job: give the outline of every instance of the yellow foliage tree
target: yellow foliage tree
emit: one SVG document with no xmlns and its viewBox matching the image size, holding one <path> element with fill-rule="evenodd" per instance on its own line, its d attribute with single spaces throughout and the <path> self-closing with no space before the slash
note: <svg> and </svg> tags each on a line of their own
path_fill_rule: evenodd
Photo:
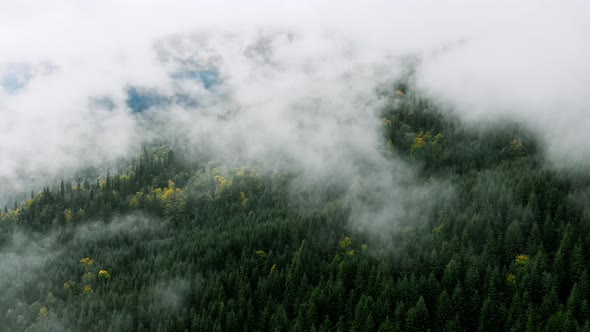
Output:
<svg viewBox="0 0 590 332">
<path fill-rule="evenodd" d="M 89 257 L 85 257 L 80 260 L 80 264 L 81 262 L 84 266 L 89 267 L 93 265 L 94 264 L 94 260 Z"/>
<path fill-rule="evenodd" d="M 244 177 L 245 176 L 246 170 L 245 166 L 241 166 L 238 170 L 237 169 L 236 176 L 240 177 Z"/>
<path fill-rule="evenodd" d="M 85 285 L 83 289 L 83 292 L 86 294 L 91 294 L 93 291 L 93 289 L 91 285 Z"/>
<path fill-rule="evenodd" d="M 143 192 L 136 192 L 134 196 L 131 199 L 129 204 L 131 208 L 137 208 L 140 206 L 140 202 L 144 194 Z"/>
<path fill-rule="evenodd" d="M 248 208 L 249 200 L 244 192 L 240 192 L 240 198 L 242 202 L 241 203 L 243 209 L 247 209 Z"/>
<path fill-rule="evenodd" d="M 67 222 L 71 222 L 73 218 L 73 214 L 72 209 L 68 208 L 64 210 L 64 215 L 65 219 Z"/>
<path fill-rule="evenodd" d="M 354 256 L 355 254 L 355 250 L 351 248 L 352 244 L 352 239 L 351 241 L 350 237 L 346 236 L 340 243 L 340 247 L 344 250 L 346 255 L 350 256 Z M 366 245 L 364 249 L 366 250 Z"/>
<path fill-rule="evenodd" d="M 529 256 L 524 254 L 519 254 L 521 255 L 517 255 L 515 259 L 516 271 L 517 273 L 521 273 L 525 270 L 527 265 L 529 261 Z"/>
<path fill-rule="evenodd" d="M 524 267 L 528 262 L 529 260 L 529 256 L 527 255 L 522 254 L 516 256 L 515 261 L 516 265 L 520 267 Z"/>
<path fill-rule="evenodd" d="M 167 201 L 173 198 L 176 192 L 175 191 L 173 188 L 169 188 L 165 190 L 164 190 L 161 195 L 161 199 L 165 201 Z"/>
<path fill-rule="evenodd" d="M 340 243 L 341 248 L 346 250 L 347 249 L 352 245 L 352 241 L 351 241 L 350 237 L 346 236 Z"/>
<path fill-rule="evenodd" d="M 509 273 L 506 278 L 508 284 L 513 285 L 517 284 L 516 283 L 516 275 L 512 273 Z"/>
<path fill-rule="evenodd" d="M 511 143 L 510 150 L 512 153 L 513 154 L 518 156 L 524 154 L 524 146 L 522 142 L 519 138 L 515 138 Z"/>
<path fill-rule="evenodd" d="M 100 270 L 98 274 L 98 277 L 106 279 L 110 279 L 111 277 L 110 273 L 106 270 Z"/>
<path fill-rule="evenodd" d="M 220 175 L 216 175 L 214 178 L 218 183 L 219 184 L 219 188 L 220 190 L 224 190 L 226 188 L 231 185 L 231 181 Z"/>
<path fill-rule="evenodd" d="M 42 319 L 46 319 L 48 315 L 48 311 L 47 307 L 44 306 L 40 308 L 39 313 L 39 318 Z"/>
<path fill-rule="evenodd" d="M 164 214 L 168 220 L 178 221 L 182 218 L 182 214 L 186 205 L 184 191 L 181 189 L 176 187 L 175 183 L 170 179 L 168 182 L 168 187 L 163 190 L 158 188 L 154 191 L 157 197 L 164 205 Z"/>
<path fill-rule="evenodd" d="M 431 134 L 429 133 L 425 133 L 421 130 L 415 139 L 414 142 L 411 147 L 415 150 L 423 148 L 430 140 L 431 138 Z"/>
<path fill-rule="evenodd" d="M 412 148 L 417 149 L 422 148 L 426 143 L 424 139 L 425 138 L 418 136 L 420 137 L 416 137 L 413 145 Z"/>
</svg>

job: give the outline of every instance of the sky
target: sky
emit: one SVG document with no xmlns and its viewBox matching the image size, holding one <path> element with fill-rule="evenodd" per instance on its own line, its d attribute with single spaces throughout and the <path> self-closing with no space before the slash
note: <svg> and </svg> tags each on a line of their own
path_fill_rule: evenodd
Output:
<svg viewBox="0 0 590 332">
<path fill-rule="evenodd" d="M 25 190 L 48 179 L 65 176 L 77 168 L 100 165 L 137 151 L 144 142 L 183 133 L 195 144 L 206 146 L 228 159 L 274 159 L 278 154 L 312 174 L 327 172 L 356 173 L 353 161 L 360 158 L 382 164 L 375 112 L 382 103 L 373 93 L 376 86 L 394 80 L 402 71 L 399 59 L 412 54 L 421 58 L 416 77 L 417 88 L 449 106 L 466 121 L 481 123 L 506 119 L 521 121 L 537 131 L 545 142 L 551 160 L 558 164 L 588 164 L 590 152 L 590 117 L 587 98 L 590 79 L 590 4 L 585 1 L 366 1 L 357 3 L 338 1 L 104 1 L 92 2 L 65 0 L 51 1 L 0 1 L 0 165 L 0 178 L 5 190 Z"/>
</svg>

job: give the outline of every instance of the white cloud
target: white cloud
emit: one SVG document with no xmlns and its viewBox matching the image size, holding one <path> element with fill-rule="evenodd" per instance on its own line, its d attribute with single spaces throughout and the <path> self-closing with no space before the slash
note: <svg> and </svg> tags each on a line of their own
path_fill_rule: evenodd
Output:
<svg viewBox="0 0 590 332">
<path fill-rule="evenodd" d="M 339 1 L 121 1 L 84 2 L 63 0 L 50 2 L 23 1 L 0 4 L 1 78 L 14 63 L 42 69 L 42 63 L 53 69 L 42 75 L 38 69 L 16 92 L 0 88 L 0 178 L 23 178 L 41 173 L 55 176 L 74 168 L 111 160 L 136 148 L 147 136 L 144 125 L 125 105 L 126 89 L 131 85 L 152 90 L 169 99 L 159 121 L 176 127 L 159 128 L 151 137 L 173 132 L 185 132 L 196 141 L 235 156 L 260 158 L 281 150 L 304 166 L 316 170 L 348 167 L 352 156 L 378 160 L 378 139 L 372 112 L 379 104 L 371 92 L 374 85 L 398 75 L 396 57 L 416 52 L 424 57 L 418 76 L 419 87 L 452 104 L 467 118 L 482 119 L 511 116 L 535 125 L 549 141 L 554 156 L 575 159 L 590 152 L 587 144 L 577 145 L 575 150 L 562 148 L 590 138 L 585 91 L 589 78 L 589 7 L 582 1 L 524 1 L 517 4 L 507 1 L 370 1 L 356 4 Z M 218 69 L 222 83 L 212 91 L 192 80 L 173 81 L 170 75 L 191 61 Z M 200 102 L 197 110 L 179 102 L 180 95 Z M 114 108 L 99 107 L 90 100 L 108 97 Z M 219 120 L 218 114 L 234 114 L 231 121 Z"/>
<path fill-rule="evenodd" d="M 542 2 L 535 6 L 516 5 L 508 8 L 490 7 L 490 19 L 484 32 L 469 39 L 461 46 L 430 58 L 421 69 L 418 81 L 422 87 L 439 97 L 452 103 L 467 119 L 479 121 L 508 117 L 528 124 L 539 131 L 548 144 L 549 151 L 555 160 L 588 162 L 590 145 L 581 143 L 590 139 L 587 129 L 590 124 L 589 104 L 586 96 L 590 79 L 590 47 L 587 41 L 590 36 L 590 6 L 581 2 Z"/>
</svg>

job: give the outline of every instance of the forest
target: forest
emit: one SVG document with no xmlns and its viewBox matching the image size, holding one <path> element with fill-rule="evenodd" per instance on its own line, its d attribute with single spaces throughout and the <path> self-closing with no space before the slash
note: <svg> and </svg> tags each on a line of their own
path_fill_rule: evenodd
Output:
<svg viewBox="0 0 590 332">
<path fill-rule="evenodd" d="M 231 165 L 220 161 L 212 153 L 201 153 L 183 142 L 161 142 L 143 147 L 143 151 L 105 172 L 89 169 L 45 187 L 4 207 L 0 215 L 0 330 L 5 331 L 515 331 L 590 331 L 590 278 L 587 266 L 590 259 L 590 175 L 584 171 L 550 167 L 542 143 L 534 131 L 517 123 L 498 122 L 483 126 L 466 123 L 450 111 L 401 83 L 380 92 L 387 101 L 379 112 L 380 151 L 392 166 L 403 160 L 416 174 L 415 184 L 426 188 L 445 187 L 445 194 L 435 189 L 417 204 L 418 216 L 393 219 L 376 231 L 355 224 L 355 203 L 370 208 L 376 193 L 362 184 L 372 175 L 370 165 L 354 179 L 327 179 L 317 185 L 303 185 L 296 170 L 271 170 L 255 162 Z M 410 192 L 412 184 L 398 190 Z"/>
</svg>

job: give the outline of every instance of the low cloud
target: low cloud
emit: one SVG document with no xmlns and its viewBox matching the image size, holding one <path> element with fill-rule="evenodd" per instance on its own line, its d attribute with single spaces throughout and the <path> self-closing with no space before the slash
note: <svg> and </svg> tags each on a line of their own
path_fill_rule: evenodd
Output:
<svg viewBox="0 0 590 332">
<path fill-rule="evenodd" d="M 379 155 L 382 143 L 375 114 L 384 103 L 373 93 L 377 86 L 393 82 L 403 70 L 401 62 L 409 54 L 419 58 L 415 83 L 424 93 L 452 106 L 465 119 L 479 122 L 508 118 L 528 124 L 539 132 L 554 160 L 586 163 L 588 118 L 585 91 L 590 75 L 586 60 L 590 48 L 586 42 L 590 30 L 587 5 L 582 1 L 530 2 L 486 1 L 476 4 L 466 1 L 372 1 L 358 5 L 339 2 L 289 1 L 279 4 L 270 1 L 172 2 L 146 1 L 85 3 L 64 0 L 32 7 L 28 1 L 1 5 L 0 29 L 11 32 L 0 36 L 5 51 L 0 57 L 0 176 L 4 193 L 23 191 L 68 174 L 75 169 L 107 163 L 137 151 L 143 143 L 183 135 L 202 150 L 214 152 L 215 157 L 229 162 L 263 160 L 282 169 L 296 168 L 313 177 L 324 174 L 352 177 L 360 173 L 358 160 L 369 160 L 382 172 L 393 163 Z M 386 177 L 390 187 L 397 187 L 401 180 L 395 175 Z"/>
<path fill-rule="evenodd" d="M 177 311 L 183 308 L 187 296 L 190 290 L 190 284 L 187 280 L 173 279 L 158 284 L 154 287 L 153 296 L 153 303 L 157 305 L 160 308 L 171 311 Z"/>
<path fill-rule="evenodd" d="M 100 222 L 88 222 L 75 229 L 57 230 L 45 234 L 30 232 L 25 232 L 17 227 L 5 227 L 13 230 L 11 234 L 5 234 L 0 247 L 0 283 L 3 291 L 0 295 L 0 312 L 3 319 L 14 323 L 24 330 L 32 326 L 43 330 L 54 331 L 66 330 L 53 307 L 59 300 L 52 294 L 58 294 L 63 291 L 64 283 L 70 280 L 79 280 L 82 274 L 67 274 L 63 269 L 64 265 L 68 267 L 67 271 L 71 273 L 73 265 L 80 264 L 78 260 L 88 255 L 89 248 L 95 248 L 102 241 L 106 241 L 115 237 L 128 236 L 139 236 L 147 232 L 158 232 L 166 224 L 140 214 L 128 214 L 130 215 L 116 217 L 108 223 Z M 39 311 L 42 307 L 49 308 L 49 315 L 43 319 L 38 319 Z M 180 291 L 182 283 L 172 283 L 168 286 Z M 170 305 L 177 303 L 171 300 Z"/>
</svg>

